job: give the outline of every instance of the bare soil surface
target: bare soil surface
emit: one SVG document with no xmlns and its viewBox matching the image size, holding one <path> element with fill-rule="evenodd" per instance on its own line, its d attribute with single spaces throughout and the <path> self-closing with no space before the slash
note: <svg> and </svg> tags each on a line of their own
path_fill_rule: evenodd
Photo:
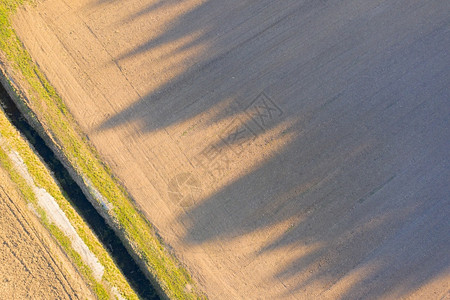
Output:
<svg viewBox="0 0 450 300">
<path fill-rule="evenodd" d="M 61 95 L 82 128 L 146 215 L 211 299 L 417 298 L 436 299 L 449 298 L 450 266 L 450 51 L 450 2 L 446 0 L 251 1 L 194 0 L 184 1 L 47 0 L 19 11 L 14 20 L 14 27 L 26 47 Z"/>
<path fill-rule="evenodd" d="M 0 298 L 5 299 L 95 299 L 85 283 L 69 261 L 29 209 L 25 205 L 25 201 L 17 192 L 7 176 L 4 170 L 0 168 L 0 289 Z"/>
</svg>

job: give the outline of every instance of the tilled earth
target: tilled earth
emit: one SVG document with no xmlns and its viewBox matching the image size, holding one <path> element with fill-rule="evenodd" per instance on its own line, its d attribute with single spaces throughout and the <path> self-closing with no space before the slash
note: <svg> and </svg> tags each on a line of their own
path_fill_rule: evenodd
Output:
<svg viewBox="0 0 450 300">
<path fill-rule="evenodd" d="M 26 47 L 61 95 L 77 121 L 147 216 L 211 299 L 396 298 L 439 299 L 449 297 L 450 267 L 450 152 L 450 2 L 446 0 L 250 1 L 195 0 L 183 1 L 132 0 L 128 1 L 65 0 L 47 0 L 18 11 L 13 25 Z"/>
<path fill-rule="evenodd" d="M 0 283 L 0 298 L 5 299 L 91 299 L 95 298 L 72 265 L 29 209 L 25 206 L 25 201 L 21 198 L 8 178 L 4 170 L 0 168 L 0 272 L 1 276 Z"/>
</svg>

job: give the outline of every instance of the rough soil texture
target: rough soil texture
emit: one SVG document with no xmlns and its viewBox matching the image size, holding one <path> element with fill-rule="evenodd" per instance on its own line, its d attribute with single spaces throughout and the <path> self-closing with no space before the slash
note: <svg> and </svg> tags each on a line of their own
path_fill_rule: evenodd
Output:
<svg viewBox="0 0 450 300">
<path fill-rule="evenodd" d="M 25 204 L 25 200 L 20 196 L 7 176 L 5 171 L 0 168 L 0 291 L 1 299 L 95 299 L 85 283 L 69 261 Z"/>
<path fill-rule="evenodd" d="M 134 0 L 126 1 L 79 1 L 47 0 L 17 12 L 13 24 L 25 46 L 56 88 L 87 135 L 150 220 L 211 299 L 417 298 L 438 299 L 449 298 L 450 266 L 450 151 L 450 2 L 446 0 L 415 0 L 243 1 L 201 0 L 179 1 Z"/>
</svg>

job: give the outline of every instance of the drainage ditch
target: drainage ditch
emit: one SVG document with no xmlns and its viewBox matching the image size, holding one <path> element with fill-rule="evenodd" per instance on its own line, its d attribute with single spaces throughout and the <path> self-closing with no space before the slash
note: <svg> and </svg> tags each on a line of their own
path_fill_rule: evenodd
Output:
<svg viewBox="0 0 450 300">
<path fill-rule="evenodd" d="M 153 300 L 160 299 L 151 283 L 146 277 L 113 230 L 95 209 L 83 193 L 77 183 L 73 180 L 68 171 L 61 162 L 38 134 L 31 126 L 19 110 L 6 91 L 4 87 L 0 83 L 0 104 L 2 107 L 11 123 L 15 126 L 34 148 L 39 155 L 53 174 L 55 179 L 73 206 L 93 231 L 114 260 L 132 287 L 140 298 Z"/>
</svg>

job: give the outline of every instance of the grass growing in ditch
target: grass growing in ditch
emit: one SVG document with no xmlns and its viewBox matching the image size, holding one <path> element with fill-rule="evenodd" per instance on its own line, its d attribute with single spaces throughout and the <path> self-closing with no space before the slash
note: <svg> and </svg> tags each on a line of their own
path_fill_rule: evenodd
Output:
<svg viewBox="0 0 450 300">
<path fill-rule="evenodd" d="M 62 100 L 32 59 L 18 38 L 10 22 L 10 17 L 19 6 L 24 3 L 24 0 L 0 0 L 0 51 L 6 59 L 8 66 L 14 70 L 15 78 L 21 85 L 20 89 L 25 91 L 29 102 L 29 108 L 23 98 L 17 97 L 18 105 L 29 111 L 28 116 L 42 125 L 46 128 L 46 132 L 53 140 L 60 151 L 80 177 L 86 177 L 95 189 L 115 207 L 108 213 L 110 218 L 123 233 L 143 262 L 159 283 L 161 287 L 170 298 L 179 299 L 196 299 L 205 297 L 193 289 L 188 291 L 185 286 L 195 287 L 189 274 L 171 254 L 167 252 L 156 236 L 150 224 L 136 208 L 125 190 L 118 184 L 109 168 L 103 164 L 94 148 L 89 144 L 64 104 Z M 10 85 L 14 90 L 14 85 L 6 78 Z M 38 185 L 40 175 L 36 172 Z"/>
<path fill-rule="evenodd" d="M 127 299 L 136 299 L 138 298 L 125 279 L 107 252 L 83 220 L 76 212 L 69 202 L 64 196 L 49 172 L 37 156 L 7 119 L 3 111 L 0 108 L 0 140 L 2 143 L 0 146 L 0 166 L 7 171 L 12 181 L 15 183 L 26 200 L 33 205 L 43 224 L 57 240 L 62 247 L 71 259 L 99 299 L 110 299 L 113 297 L 108 290 L 107 286 L 114 286 Z M 20 174 L 10 159 L 8 153 L 13 150 L 21 157 L 34 181 L 36 185 L 44 189 L 54 198 L 58 205 L 63 211 L 80 237 L 105 268 L 101 283 L 95 279 L 90 268 L 84 263 L 78 252 L 73 249 L 71 240 L 55 225 L 49 221 L 44 210 L 40 208 L 35 194 L 30 186 L 27 182 Z"/>
</svg>

